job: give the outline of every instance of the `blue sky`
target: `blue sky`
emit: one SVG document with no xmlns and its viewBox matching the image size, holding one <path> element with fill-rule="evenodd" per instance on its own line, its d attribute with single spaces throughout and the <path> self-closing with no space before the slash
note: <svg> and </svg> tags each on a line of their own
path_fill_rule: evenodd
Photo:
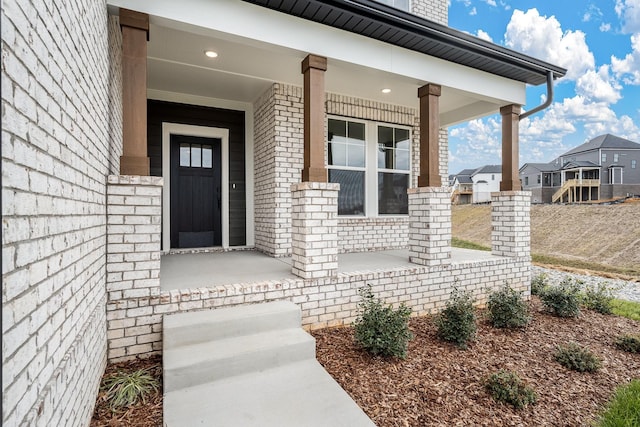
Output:
<svg viewBox="0 0 640 427">
<path fill-rule="evenodd" d="M 640 143 L 640 0 L 567 1 L 563 0 L 513 1 L 489 0 L 450 0 L 449 26 L 552 63 L 568 69 L 567 76 L 555 83 L 554 103 L 545 110 L 520 122 L 520 165 L 529 162 L 548 162 L 567 150 L 603 133 L 611 133 Z M 501 120 L 498 114 L 449 128 L 449 172 L 456 173 L 463 169 L 501 163 Z M 541 103 L 546 93 L 545 85 L 527 88 L 527 103 L 523 110 L 532 109 Z"/>
</svg>

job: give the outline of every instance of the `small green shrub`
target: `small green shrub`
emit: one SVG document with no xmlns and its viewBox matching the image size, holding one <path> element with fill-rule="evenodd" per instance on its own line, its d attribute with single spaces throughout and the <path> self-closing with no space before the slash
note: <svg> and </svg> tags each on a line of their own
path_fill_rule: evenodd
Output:
<svg viewBox="0 0 640 427">
<path fill-rule="evenodd" d="M 559 285 L 548 287 L 540 296 L 544 307 L 553 314 L 560 317 L 577 317 L 580 313 L 580 282 L 577 282 L 570 278 L 565 278 Z"/>
<path fill-rule="evenodd" d="M 635 427 L 640 426 L 640 379 L 634 379 L 629 383 L 617 388 L 611 401 L 609 402 L 605 411 L 600 418 L 597 427 Z"/>
<path fill-rule="evenodd" d="M 537 398 L 535 391 L 524 383 L 515 373 L 507 371 L 501 370 L 490 376 L 485 385 L 486 388 L 495 400 L 508 403 L 519 409 L 536 402 Z"/>
<path fill-rule="evenodd" d="M 147 395 L 153 392 L 158 392 L 160 385 L 159 380 L 152 375 L 148 369 L 141 369 L 131 372 L 119 371 L 105 376 L 102 381 L 100 390 L 105 392 L 105 398 L 109 403 L 109 407 L 114 411 L 134 405 L 141 401 L 145 404 Z"/>
<path fill-rule="evenodd" d="M 615 344 L 618 348 L 624 351 L 631 353 L 640 353 L 640 335 L 624 335 L 617 338 Z"/>
<path fill-rule="evenodd" d="M 607 284 L 601 283 L 596 286 L 592 285 L 587 287 L 582 298 L 584 306 L 588 309 L 596 311 L 602 314 L 612 314 L 613 310 L 612 302 L 614 301 L 613 290 Z"/>
<path fill-rule="evenodd" d="M 476 317 L 473 305 L 474 300 L 471 294 L 454 288 L 450 295 L 450 299 L 446 302 L 446 306 L 436 319 L 436 325 L 438 329 L 438 334 L 440 338 L 446 341 L 451 342 L 462 348 L 467 348 L 467 343 L 475 336 L 476 330 Z"/>
<path fill-rule="evenodd" d="M 531 294 L 539 296 L 544 292 L 547 287 L 547 276 L 545 273 L 541 273 L 532 278 L 531 283 Z"/>
<path fill-rule="evenodd" d="M 359 304 L 359 313 L 354 325 L 355 339 L 363 348 L 374 355 L 378 355 L 405 358 L 408 347 L 408 343 L 413 337 L 408 325 L 411 309 L 402 304 L 395 310 L 391 305 L 385 306 L 381 300 L 374 297 L 370 284 L 358 290 L 362 300 Z"/>
<path fill-rule="evenodd" d="M 499 328 L 523 328 L 529 323 L 531 319 L 526 301 L 523 298 L 522 293 L 513 289 L 507 283 L 500 289 L 493 292 L 489 295 L 487 304 L 489 320 L 494 327 Z"/>
<path fill-rule="evenodd" d="M 554 357 L 559 363 L 568 368 L 580 372 L 595 372 L 601 367 L 601 363 L 598 357 L 589 350 L 580 346 L 576 343 L 570 343 L 565 346 L 558 346 Z"/>
</svg>

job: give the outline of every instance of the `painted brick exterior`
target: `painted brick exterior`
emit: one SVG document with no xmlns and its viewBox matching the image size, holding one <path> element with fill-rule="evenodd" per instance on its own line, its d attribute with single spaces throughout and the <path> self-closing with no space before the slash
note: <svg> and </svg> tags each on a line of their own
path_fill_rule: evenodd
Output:
<svg viewBox="0 0 640 427">
<path fill-rule="evenodd" d="M 151 325 L 148 317 L 138 317 L 153 313 L 149 302 L 154 298 L 157 300 L 160 293 L 160 266 L 162 194 L 163 179 L 158 177 L 120 176 L 109 176 L 107 190 L 107 276 L 106 280 L 107 298 L 107 323 L 108 355 L 109 359 L 148 353 L 158 349 L 151 344 L 160 340 L 160 330 L 156 323 L 160 321 L 160 315 L 150 319 L 156 321 Z"/>
<path fill-rule="evenodd" d="M 440 187 L 421 187 L 409 189 L 409 248 L 411 262 L 421 265 L 436 266 L 450 263 L 451 255 L 451 203 L 448 189 Z"/>
<path fill-rule="evenodd" d="M 370 283 L 374 292 L 387 302 L 395 304 L 402 302 L 413 309 L 413 315 L 431 314 L 440 310 L 448 299 L 453 286 L 473 292 L 479 306 L 485 305 L 488 291 L 503 285 L 507 281 L 516 289 L 522 291 L 528 298 L 531 272 L 531 265 L 528 258 L 504 258 L 488 260 L 463 262 L 431 267 L 417 265 L 413 268 L 397 268 L 341 273 L 329 278 L 272 280 L 253 283 L 216 286 L 204 288 L 164 291 L 156 298 L 150 298 L 148 310 L 131 313 L 137 323 L 150 325 L 152 329 L 161 331 L 161 315 L 181 312 L 194 311 L 279 300 L 287 300 L 298 304 L 302 311 L 302 323 L 305 328 L 310 329 L 349 324 L 357 317 L 357 304 L 360 300 L 356 290 Z M 143 350 L 134 341 L 136 328 L 132 326 L 129 331 L 130 343 L 123 342 L 123 352 L 129 356 L 113 357 L 112 362 L 134 358 L 135 352 L 130 349 Z M 160 335 L 157 341 L 149 342 L 147 355 L 161 352 L 162 344 Z M 128 299 L 134 305 L 136 297 Z"/>
<path fill-rule="evenodd" d="M 291 186 L 299 182 L 303 165 L 303 110 L 302 87 L 275 84 L 254 103 L 255 165 L 255 232 L 257 249 L 272 256 L 291 256 Z M 412 127 L 412 174 L 411 185 L 415 187 L 419 173 L 419 118 L 416 109 L 337 94 L 326 93 L 326 114 L 384 123 L 398 124 Z M 408 247 L 408 217 L 382 217 L 339 218 L 339 253 Z M 448 183 L 448 133 L 446 129 L 440 129 L 440 170 L 443 184 Z"/>
<path fill-rule="evenodd" d="M 411 8 L 411 13 L 416 15 L 439 23 L 444 25 L 448 25 L 448 0 L 410 0 Z"/>
<path fill-rule="evenodd" d="M 531 199 L 530 192 L 526 191 L 506 191 L 504 192 L 492 193 L 492 254 L 502 256 L 526 258 L 530 258 L 530 207 Z"/>
<path fill-rule="evenodd" d="M 287 256 L 291 254 L 291 185 L 301 182 L 301 172 L 303 165 L 303 111 L 302 88 L 275 83 L 254 105 L 255 116 L 254 120 L 255 150 L 254 154 L 255 176 L 255 244 L 257 249 L 275 257 Z"/>
<path fill-rule="evenodd" d="M 86 426 L 91 416 L 100 378 L 106 362 L 105 275 L 106 239 L 106 176 L 115 169 L 122 151 L 120 53 L 121 37 L 117 22 L 108 17 L 105 1 L 45 2 L 36 0 L 2 1 L 2 143 L 3 287 L 2 291 L 3 319 L 3 403 L 2 424 L 6 426 Z"/>
<path fill-rule="evenodd" d="M 304 182 L 292 185 L 292 273 L 306 279 L 333 276 L 337 273 L 338 237 L 337 233 L 338 221 L 338 198 L 339 184 L 311 182 Z"/>
</svg>

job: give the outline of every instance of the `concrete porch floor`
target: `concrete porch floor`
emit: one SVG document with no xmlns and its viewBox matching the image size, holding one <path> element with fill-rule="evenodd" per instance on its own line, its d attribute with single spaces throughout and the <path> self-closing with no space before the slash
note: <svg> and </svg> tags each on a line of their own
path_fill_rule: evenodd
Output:
<svg viewBox="0 0 640 427">
<path fill-rule="evenodd" d="M 160 276 L 161 290 L 164 291 L 266 281 L 271 280 L 298 279 L 291 271 L 291 258 L 274 258 L 257 251 L 242 250 L 238 251 L 180 254 L 169 254 L 161 256 L 161 269 Z M 414 268 L 419 266 L 409 262 L 409 250 L 394 250 L 339 254 L 338 259 L 338 273 L 388 270 L 401 267 Z M 452 248 L 452 263 L 498 259 L 502 257 L 493 256 L 490 252 L 456 248 Z"/>
</svg>

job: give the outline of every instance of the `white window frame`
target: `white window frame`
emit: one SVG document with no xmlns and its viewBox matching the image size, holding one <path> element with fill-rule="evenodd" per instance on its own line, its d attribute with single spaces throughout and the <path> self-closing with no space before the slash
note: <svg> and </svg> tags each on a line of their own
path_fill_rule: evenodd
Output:
<svg viewBox="0 0 640 427">
<path fill-rule="evenodd" d="M 327 158 L 327 169 L 331 169 L 357 171 L 365 171 L 364 194 L 364 215 L 339 215 L 340 218 L 373 218 L 377 217 L 386 218 L 406 218 L 409 214 L 380 214 L 378 210 L 378 172 L 393 173 L 400 173 L 408 175 L 408 187 L 411 187 L 412 179 L 413 159 L 412 155 L 413 151 L 413 143 L 412 127 L 393 123 L 365 120 L 343 116 L 331 115 L 327 115 L 327 130 L 329 119 L 358 123 L 363 123 L 365 126 L 365 167 L 334 166 L 330 165 Z M 377 150 L 378 146 L 378 126 L 409 130 L 409 166 L 408 170 L 391 169 L 384 169 L 378 168 Z M 325 149 L 328 157 L 328 134 L 325 143 Z"/>
<path fill-rule="evenodd" d="M 634 159 L 632 159 L 631 162 L 631 168 L 634 169 L 636 168 L 637 161 Z"/>
</svg>

